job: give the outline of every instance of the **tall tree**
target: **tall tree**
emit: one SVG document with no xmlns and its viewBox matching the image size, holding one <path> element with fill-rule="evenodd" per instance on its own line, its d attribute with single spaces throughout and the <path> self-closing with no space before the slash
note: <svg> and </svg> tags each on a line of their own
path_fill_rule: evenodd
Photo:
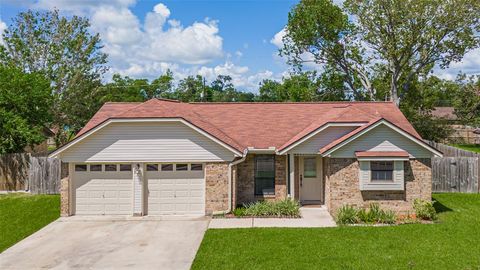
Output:
<svg viewBox="0 0 480 270">
<path fill-rule="evenodd" d="M 480 127 L 480 76 L 472 77 L 468 77 L 464 75 L 460 75 L 457 79 L 457 82 L 461 85 L 457 91 L 453 102 L 456 114 L 459 118 L 463 124 Z"/>
<path fill-rule="evenodd" d="M 0 65 L 0 154 L 22 152 L 26 146 L 32 146 L 41 142 L 45 139 L 43 133 L 43 129 L 48 126 L 51 120 L 50 108 L 52 101 L 50 83 L 41 73 L 25 73 L 20 69 L 13 67 L 4 65 Z"/>
<path fill-rule="evenodd" d="M 186 102 L 193 102 L 208 101 L 205 99 L 212 96 L 211 92 L 211 88 L 207 86 L 203 77 L 199 75 L 194 76 L 189 76 L 179 81 L 178 85 L 173 95 L 173 97 L 179 100 Z"/>
<path fill-rule="evenodd" d="M 345 82 L 353 91 L 355 98 L 359 98 L 359 88 L 367 92 L 370 98 L 374 98 L 376 94 L 372 82 L 372 77 L 378 65 L 384 65 L 388 72 L 390 97 L 398 106 L 404 96 L 412 89 L 411 85 L 418 78 L 427 75 L 436 64 L 441 68 L 447 68 L 452 61 L 460 61 L 467 52 L 480 46 L 479 32 L 480 28 L 480 0 L 454 0 L 448 1 L 426 0 L 345 0 L 343 10 L 330 0 L 302 0 L 290 13 L 286 29 L 285 46 L 282 53 L 288 56 L 291 63 L 301 63 L 302 57 L 313 56 L 313 61 L 331 66 L 345 75 Z"/>
<path fill-rule="evenodd" d="M 73 114 L 67 114 L 63 109 L 70 106 L 77 106 L 77 100 L 63 97 L 68 96 L 89 96 L 100 83 L 100 79 L 107 69 L 105 65 L 107 55 L 101 51 L 101 42 L 99 34 L 91 34 L 89 21 L 85 18 L 74 16 L 68 18 L 60 16 L 58 10 L 41 12 L 29 11 L 18 14 L 3 35 L 4 44 L 0 46 L 0 61 L 5 64 L 12 64 L 27 72 L 42 72 L 51 81 L 53 92 L 55 98 L 53 107 L 54 117 L 54 124 L 58 127 L 60 138 L 62 132 L 72 130 L 77 131 L 84 123 L 72 126 L 72 123 L 79 122 L 78 119 L 88 119 L 99 107 L 89 107 L 77 111 Z M 80 93 L 72 93 L 76 90 Z"/>
</svg>

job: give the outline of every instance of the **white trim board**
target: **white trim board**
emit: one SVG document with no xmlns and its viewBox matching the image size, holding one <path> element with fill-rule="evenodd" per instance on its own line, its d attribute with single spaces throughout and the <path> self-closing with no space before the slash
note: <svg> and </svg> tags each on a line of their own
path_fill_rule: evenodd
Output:
<svg viewBox="0 0 480 270">
<path fill-rule="evenodd" d="M 363 135 L 373 129 L 383 124 L 407 138 L 431 152 L 439 157 L 443 157 L 443 154 L 434 148 L 417 138 L 406 132 L 394 125 L 384 119 L 381 119 L 376 123 L 366 128 L 358 133 L 338 144 L 329 150 L 322 154 L 323 157 L 328 157 L 334 152 L 339 149 Z"/>
<path fill-rule="evenodd" d="M 235 154 L 235 156 L 242 156 L 242 153 L 206 132 L 182 118 L 143 118 L 127 119 L 116 118 L 112 119 L 109 119 L 96 127 L 91 129 L 85 133 L 71 141 L 65 145 L 48 155 L 48 157 L 56 157 L 62 152 L 86 138 L 101 129 L 112 123 L 121 123 L 138 122 L 142 123 L 149 122 L 180 122 L 191 128 L 196 131 L 222 146 Z"/>
<path fill-rule="evenodd" d="M 311 138 L 329 127 L 338 126 L 346 126 L 359 127 L 364 125 L 367 123 L 352 122 L 350 123 L 327 123 L 319 127 L 300 139 L 294 142 L 287 147 L 277 153 L 278 155 L 282 155 L 285 154 L 292 149 Z"/>
</svg>

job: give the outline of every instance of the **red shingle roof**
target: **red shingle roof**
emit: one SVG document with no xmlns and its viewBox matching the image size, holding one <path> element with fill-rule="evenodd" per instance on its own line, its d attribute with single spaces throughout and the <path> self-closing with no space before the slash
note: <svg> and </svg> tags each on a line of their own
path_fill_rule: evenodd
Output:
<svg viewBox="0 0 480 270">
<path fill-rule="evenodd" d="M 77 137 L 107 120 L 113 118 L 182 118 L 239 151 L 243 151 L 246 147 L 265 148 L 274 147 L 280 150 L 309 134 L 327 123 L 356 122 L 362 122 L 370 124 L 383 118 L 416 137 L 422 139 L 398 108 L 392 102 L 328 102 L 294 103 L 290 102 L 276 103 L 186 103 L 168 100 L 153 99 L 142 103 L 106 103 L 77 135 Z"/>
<path fill-rule="evenodd" d="M 359 151 L 355 152 L 356 157 L 402 157 L 407 158 L 409 157 L 409 153 L 405 151 Z"/>
</svg>

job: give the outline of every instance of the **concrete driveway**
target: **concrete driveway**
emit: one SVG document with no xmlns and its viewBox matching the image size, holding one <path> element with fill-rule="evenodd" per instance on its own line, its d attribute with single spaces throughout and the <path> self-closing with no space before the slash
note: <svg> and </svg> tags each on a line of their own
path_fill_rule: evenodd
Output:
<svg viewBox="0 0 480 270">
<path fill-rule="evenodd" d="M 208 226 L 209 219 L 205 217 L 197 218 L 181 218 L 164 220 L 139 218 L 118 218 L 114 219 L 102 217 L 96 218 L 91 218 L 69 217 L 71 218 L 62 218 L 54 222 L 0 254 L 0 269 L 158 269 L 189 269 Z"/>
</svg>

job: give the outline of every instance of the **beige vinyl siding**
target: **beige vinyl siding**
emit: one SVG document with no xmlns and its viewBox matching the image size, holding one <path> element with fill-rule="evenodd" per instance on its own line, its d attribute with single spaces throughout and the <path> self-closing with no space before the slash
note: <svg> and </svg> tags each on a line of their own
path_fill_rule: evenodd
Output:
<svg viewBox="0 0 480 270">
<path fill-rule="evenodd" d="M 229 150 L 191 128 L 180 122 L 127 122 L 123 123 L 112 123 L 99 130 L 66 150 L 59 155 L 64 162 L 126 162 L 145 161 L 166 162 L 189 161 L 230 161 L 234 159 L 233 153 Z"/>
<path fill-rule="evenodd" d="M 318 154 L 319 150 L 324 146 L 333 141 L 341 137 L 355 129 L 359 126 L 332 126 L 321 131 L 317 134 L 305 141 L 300 144 L 291 150 L 290 149 L 289 153 L 302 154 Z"/>
<path fill-rule="evenodd" d="M 335 151 L 331 155 L 331 157 L 340 158 L 350 158 L 355 157 L 355 151 L 406 151 L 410 154 L 411 158 L 431 158 L 433 154 L 425 148 L 387 126 L 382 124 L 373 129 Z"/>
<path fill-rule="evenodd" d="M 386 190 L 404 190 L 404 161 L 394 161 L 393 182 L 387 182 L 371 181 L 371 174 L 370 161 L 359 161 L 359 166 L 360 170 L 359 177 L 360 190 L 379 190 L 377 191 Z"/>
</svg>

